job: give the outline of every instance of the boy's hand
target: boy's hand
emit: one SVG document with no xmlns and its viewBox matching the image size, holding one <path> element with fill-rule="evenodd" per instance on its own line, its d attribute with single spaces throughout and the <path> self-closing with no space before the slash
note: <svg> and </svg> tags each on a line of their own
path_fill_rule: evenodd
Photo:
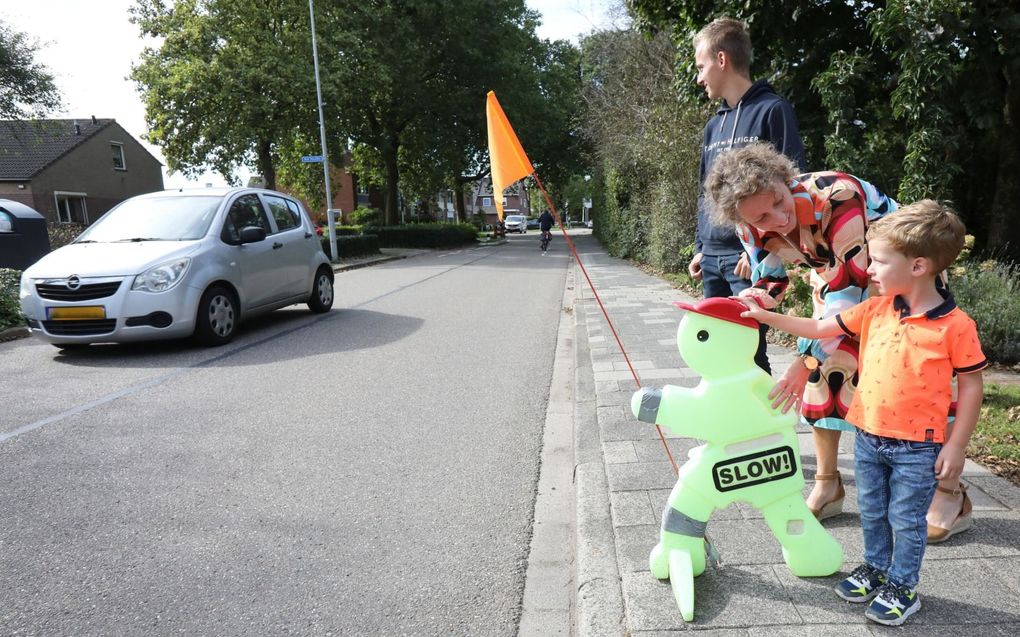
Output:
<svg viewBox="0 0 1020 637">
<path fill-rule="evenodd" d="M 748 309 L 741 313 L 741 317 L 748 318 L 752 318 L 766 324 L 768 317 L 773 313 L 761 307 L 757 300 L 752 297 L 744 296 L 733 296 L 729 298 L 739 301 L 745 305 Z"/>
<path fill-rule="evenodd" d="M 952 480 L 957 479 L 962 475 L 965 459 L 965 450 L 955 445 L 945 444 L 936 459 L 934 467 L 936 480 Z"/>
</svg>

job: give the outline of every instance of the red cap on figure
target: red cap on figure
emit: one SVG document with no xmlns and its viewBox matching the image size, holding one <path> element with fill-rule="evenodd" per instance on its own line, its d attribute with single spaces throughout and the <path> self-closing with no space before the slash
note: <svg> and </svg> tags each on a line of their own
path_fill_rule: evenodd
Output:
<svg viewBox="0 0 1020 637">
<path fill-rule="evenodd" d="M 759 322 L 752 318 L 740 316 L 742 312 L 747 311 L 747 306 L 743 303 L 734 299 L 723 297 L 716 297 L 703 300 L 693 305 L 681 302 L 674 302 L 675 306 L 681 309 L 753 328 L 758 330 Z"/>
</svg>

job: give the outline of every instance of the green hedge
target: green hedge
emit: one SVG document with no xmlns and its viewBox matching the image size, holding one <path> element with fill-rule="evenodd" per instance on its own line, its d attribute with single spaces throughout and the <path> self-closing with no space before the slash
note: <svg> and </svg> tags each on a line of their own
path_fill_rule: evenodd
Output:
<svg viewBox="0 0 1020 637">
<path fill-rule="evenodd" d="M 13 269 L 0 268 L 0 330 L 13 327 L 24 325 L 24 318 L 20 310 L 19 291 L 21 272 Z"/>
<path fill-rule="evenodd" d="M 371 227 L 370 232 L 379 236 L 380 246 L 387 247 L 416 248 L 441 248 L 454 247 L 476 243 L 477 229 L 473 224 L 465 223 L 458 224 L 437 223 L 433 224 L 416 224 L 404 226 Z"/>
<path fill-rule="evenodd" d="M 971 262 L 955 265 L 951 271 L 949 288 L 958 304 L 977 324 L 982 351 L 989 360 L 1008 365 L 1020 362 L 1020 266 L 993 261 Z"/>
<path fill-rule="evenodd" d="M 337 236 L 337 247 L 340 258 L 346 258 L 377 254 L 380 252 L 380 244 L 378 236 L 372 234 L 351 236 Z M 329 237 L 324 235 L 321 239 L 323 250 L 327 256 L 331 254 Z"/>
</svg>

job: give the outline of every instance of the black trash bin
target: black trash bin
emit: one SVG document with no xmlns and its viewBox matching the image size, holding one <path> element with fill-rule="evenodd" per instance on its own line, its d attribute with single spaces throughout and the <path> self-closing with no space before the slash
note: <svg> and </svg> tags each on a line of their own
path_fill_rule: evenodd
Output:
<svg viewBox="0 0 1020 637">
<path fill-rule="evenodd" d="M 18 270 L 24 270 L 50 251 L 47 225 L 44 216 L 22 203 L 0 198 L 0 268 L 10 268 Z"/>
</svg>

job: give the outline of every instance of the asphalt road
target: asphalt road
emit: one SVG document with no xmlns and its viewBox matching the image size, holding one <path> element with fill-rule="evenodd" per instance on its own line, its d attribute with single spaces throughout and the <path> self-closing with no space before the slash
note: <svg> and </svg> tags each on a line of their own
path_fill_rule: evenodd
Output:
<svg viewBox="0 0 1020 637">
<path fill-rule="evenodd" d="M 519 618 L 539 465 L 538 461 L 568 257 L 561 239 L 542 258 L 535 232 L 500 247 L 433 253 L 337 275 L 338 304 L 325 316 L 296 305 L 244 326 L 238 339 L 223 348 L 205 349 L 181 342 L 97 346 L 67 354 L 32 338 L 0 344 L 0 635 L 90 634 L 514 635 Z"/>
</svg>

